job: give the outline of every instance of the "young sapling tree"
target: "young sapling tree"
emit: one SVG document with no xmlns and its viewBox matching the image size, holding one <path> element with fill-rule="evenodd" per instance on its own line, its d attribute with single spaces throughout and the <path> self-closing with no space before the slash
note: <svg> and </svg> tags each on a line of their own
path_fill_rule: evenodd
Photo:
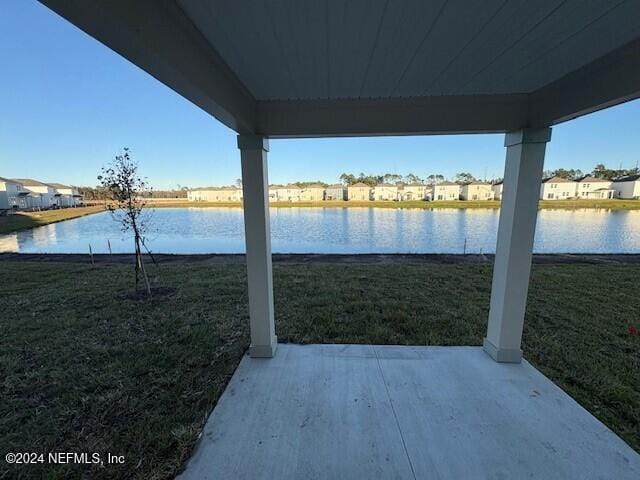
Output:
<svg viewBox="0 0 640 480">
<path fill-rule="evenodd" d="M 120 225 L 123 232 L 131 232 L 134 238 L 135 252 L 135 287 L 137 292 L 140 278 L 142 278 L 147 295 L 152 293 L 148 276 L 146 272 L 142 250 L 145 245 L 145 235 L 147 231 L 150 218 L 149 211 L 146 207 L 146 198 L 151 197 L 153 192 L 147 181 L 138 175 L 138 163 L 132 159 L 128 148 L 124 148 L 124 153 L 115 157 L 113 161 L 107 166 L 102 168 L 102 173 L 97 177 L 106 192 L 109 201 L 108 208 L 112 216 Z"/>
</svg>

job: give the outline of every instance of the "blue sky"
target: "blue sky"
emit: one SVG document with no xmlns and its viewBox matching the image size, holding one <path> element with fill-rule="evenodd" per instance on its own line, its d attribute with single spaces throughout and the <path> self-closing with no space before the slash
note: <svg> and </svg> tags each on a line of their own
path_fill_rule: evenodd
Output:
<svg viewBox="0 0 640 480">
<path fill-rule="evenodd" d="M 4 66 L 0 79 L 0 177 L 27 177 L 78 185 L 95 185 L 99 169 L 125 146 L 129 147 L 140 164 L 142 172 L 156 188 L 228 184 L 240 176 L 239 156 L 233 132 L 153 78 L 79 30 L 34 0 L 0 0 L 0 65 Z M 336 181 L 341 173 L 414 173 L 423 177 L 435 172 L 450 177 L 461 171 L 469 171 L 479 177 L 501 176 L 504 164 L 503 135 L 458 135 L 439 136 L 272 140 L 269 158 L 269 176 L 272 183 L 306 180 Z M 631 168 L 640 160 L 640 101 L 635 101 L 581 118 L 555 127 L 545 163 L 545 169 L 576 168 L 589 172 L 596 163 Z"/>
</svg>

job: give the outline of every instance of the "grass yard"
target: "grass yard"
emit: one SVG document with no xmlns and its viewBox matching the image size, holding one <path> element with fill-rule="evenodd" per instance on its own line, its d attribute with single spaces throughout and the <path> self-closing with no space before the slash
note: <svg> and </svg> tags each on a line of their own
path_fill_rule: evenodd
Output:
<svg viewBox="0 0 640 480">
<path fill-rule="evenodd" d="M 95 206 L 49 210 L 38 212 L 22 212 L 2 217 L 0 217 L 0 234 L 4 234 L 16 231 L 23 230 L 58 222 L 75 218 L 99 212 L 104 210 L 104 206 L 96 205 Z"/>
<path fill-rule="evenodd" d="M 245 270 L 243 264 L 169 263 L 149 268 L 158 279 L 157 286 L 176 287 L 174 294 L 145 300 L 131 298 L 132 269 L 127 265 L 3 261 L 0 265 L 5 280 L 0 287 L 0 442 L 2 459 L 6 452 L 97 452 L 125 456 L 124 466 L 23 465 L 10 469 L 6 463 L 0 463 L 0 478 L 173 478 L 193 448 L 200 430 L 249 344 Z M 480 345 L 485 333 L 490 291 L 491 265 L 375 264 L 310 264 L 277 264 L 273 265 L 278 340 L 291 342 L 455 345 Z M 640 452 L 640 337 L 629 332 L 630 324 L 640 328 L 640 265 L 610 263 L 597 265 L 534 265 L 524 337 L 525 357 Z"/>
</svg>

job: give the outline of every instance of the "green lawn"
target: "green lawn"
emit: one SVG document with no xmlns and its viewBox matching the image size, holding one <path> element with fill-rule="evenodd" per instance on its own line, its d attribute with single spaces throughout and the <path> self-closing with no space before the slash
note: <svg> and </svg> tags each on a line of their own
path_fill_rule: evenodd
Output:
<svg viewBox="0 0 640 480">
<path fill-rule="evenodd" d="M 36 212 L 23 212 L 2 217 L 0 217 L 0 234 L 4 234 L 16 231 L 23 230 L 84 216 L 90 214 L 99 212 L 104 210 L 104 206 L 95 205 L 97 206 L 59 209 Z"/>
<path fill-rule="evenodd" d="M 202 426 L 249 343 L 245 270 L 242 264 L 168 263 L 149 267 L 157 286 L 176 287 L 172 295 L 143 300 L 131 298 L 132 270 L 128 265 L 21 262 L 0 261 L 4 281 L 0 287 L 0 442 L 2 459 L 7 451 L 36 452 L 97 452 L 125 455 L 125 466 L 32 465 L 9 469 L 6 463 L 0 463 L 0 478 L 172 478 L 191 451 Z M 480 345 L 485 332 L 490 290 L 491 265 L 347 264 L 274 264 L 274 279 L 277 331 L 280 341 L 301 342 L 448 345 Z M 640 328 L 640 265 L 610 264 L 591 265 L 534 265 L 524 337 L 525 357 L 640 452 L 640 337 L 629 334 L 629 324 Z"/>
</svg>

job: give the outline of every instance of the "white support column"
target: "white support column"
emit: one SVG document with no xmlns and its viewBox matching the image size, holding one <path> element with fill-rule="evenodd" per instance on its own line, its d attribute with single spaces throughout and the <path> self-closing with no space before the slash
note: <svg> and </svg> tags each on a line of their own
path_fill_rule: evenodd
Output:
<svg viewBox="0 0 640 480">
<path fill-rule="evenodd" d="M 551 138 L 551 128 L 528 129 L 507 133 L 505 137 L 506 157 L 502 199 L 492 285 L 490 308 L 487 336 L 484 340 L 484 349 L 495 361 L 502 362 L 520 363 L 522 357 L 521 342 L 531 266 L 532 254 L 546 144 Z"/>
<path fill-rule="evenodd" d="M 241 152 L 241 158 L 246 246 L 246 254 L 251 338 L 250 355 L 254 357 L 273 357 L 277 347 L 277 338 L 275 334 L 272 271 L 267 164 L 268 139 L 257 135 L 238 135 L 238 147 Z"/>
</svg>

